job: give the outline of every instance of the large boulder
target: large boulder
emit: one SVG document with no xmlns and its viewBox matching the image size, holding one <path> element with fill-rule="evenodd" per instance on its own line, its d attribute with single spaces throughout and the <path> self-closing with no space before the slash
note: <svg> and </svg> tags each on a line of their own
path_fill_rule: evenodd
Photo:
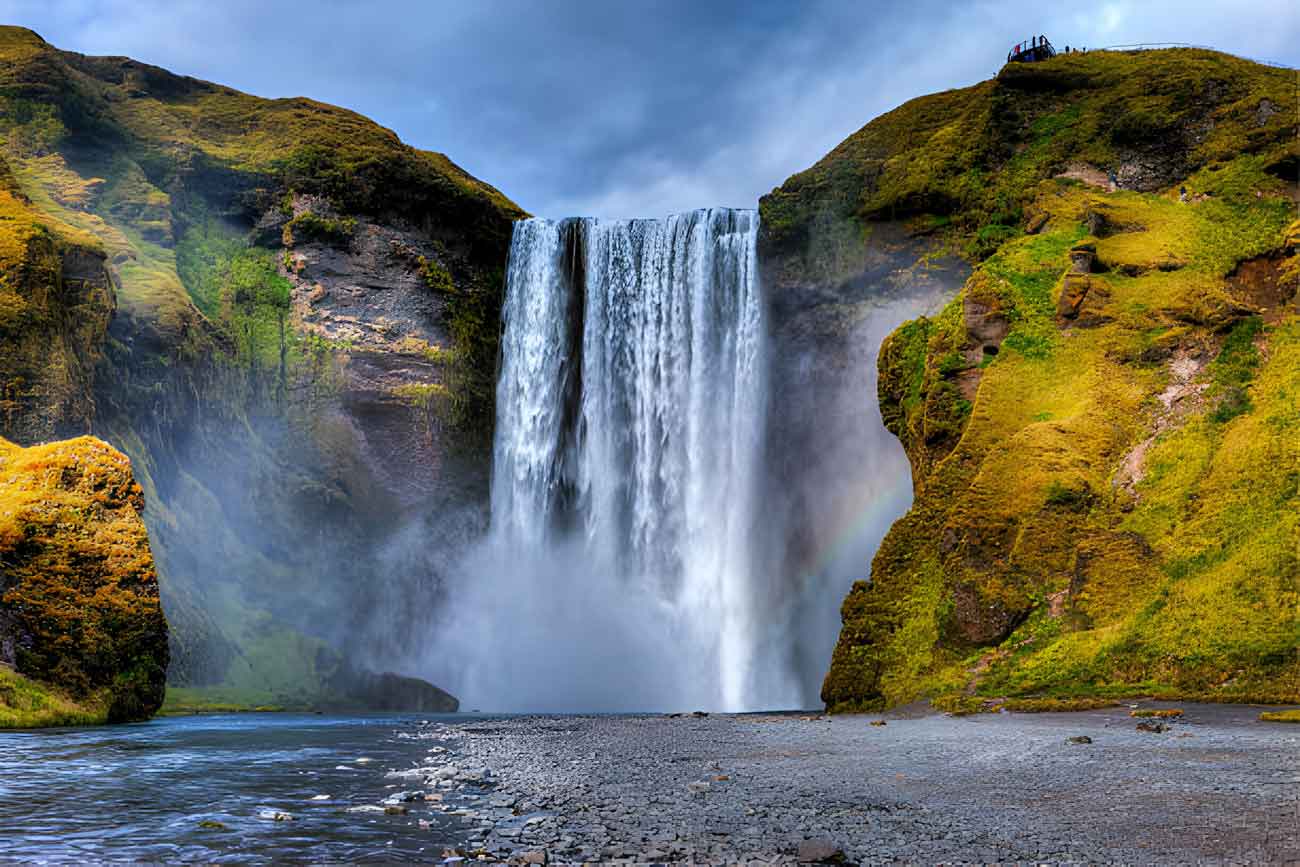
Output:
<svg viewBox="0 0 1300 867">
<path fill-rule="evenodd" d="M 24 449 L 0 438 L 0 676 L 0 724 L 36 725 L 68 721 L 67 708 L 78 708 L 77 722 L 118 722 L 149 718 L 162 704 L 168 657 L 167 626 L 159 600 L 158 581 L 141 512 L 145 503 L 126 456 L 97 438 L 84 437 Z M 30 702 L 31 693 L 49 691 L 48 701 Z M 63 714 L 44 713 L 57 707 Z"/>
</svg>

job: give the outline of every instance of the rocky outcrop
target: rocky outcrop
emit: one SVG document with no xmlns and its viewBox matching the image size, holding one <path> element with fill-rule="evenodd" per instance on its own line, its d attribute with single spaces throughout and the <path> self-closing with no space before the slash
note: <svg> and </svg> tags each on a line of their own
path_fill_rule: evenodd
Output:
<svg viewBox="0 0 1300 867">
<path fill-rule="evenodd" d="M 903 444 L 912 463 L 915 499 L 910 512 L 892 527 L 873 560 L 870 579 L 857 582 L 842 605 L 842 629 L 821 694 L 832 711 L 866 710 L 931 696 L 951 705 L 1010 697 L 1151 694 L 1218 700 L 1295 701 L 1300 694 L 1300 657 L 1297 653 L 1297 430 L 1293 384 L 1300 376 L 1300 328 L 1295 309 L 1294 176 L 1295 117 L 1258 110 L 1289 93 L 1291 73 L 1208 52 L 1176 50 L 1129 55 L 1101 52 L 1007 67 L 995 81 L 911 102 L 873 122 L 762 202 L 772 271 L 834 284 L 856 269 L 854 238 L 871 237 L 880 218 L 907 216 L 913 232 L 938 232 L 977 266 L 956 299 L 940 313 L 903 324 L 881 347 L 879 389 L 882 420 Z M 815 238 L 828 225 L 839 242 L 832 257 Z M 1128 89 L 1144 93 L 1141 112 L 1125 109 Z"/>
<path fill-rule="evenodd" d="M 22 380 L 2 395 L 10 436 L 25 444 L 68 432 L 95 432 L 130 454 L 149 506 L 145 512 L 172 629 L 173 684 L 226 687 L 304 704 L 342 657 L 361 667 L 399 658 L 431 616 L 456 545 L 481 524 L 486 495 L 502 275 L 512 222 L 524 213 L 498 191 L 463 172 L 443 155 L 410 148 L 389 131 L 351 112 L 307 99 L 264 100 L 123 58 L 96 58 L 58 50 L 27 30 L 0 27 L 0 115 L 14 197 L 50 235 L 53 253 L 42 277 L 13 255 L 2 262 L 9 285 L 65 300 L 45 331 L 20 322 L 23 358 L 54 357 L 41 388 L 0 341 L 0 384 Z M 0 330 L 9 307 L 0 288 Z"/>
<path fill-rule="evenodd" d="M 27 726 L 68 722 L 118 722 L 149 718 L 162 703 L 168 656 L 167 628 L 160 603 L 157 577 L 141 512 L 145 504 L 126 457 L 102 441 L 84 437 L 24 449 L 0 439 L 0 665 L 34 683 L 0 686 L 0 725 Z"/>
<path fill-rule="evenodd" d="M 80 237 L 72 230 L 48 226 L 21 190 L 5 159 L 0 160 L 0 262 L 6 278 L 0 284 L 0 434 L 19 441 L 31 442 L 90 431 L 95 417 L 94 376 L 116 300 L 103 253 L 93 238 Z"/>
<path fill-rule="evenodd" d="M 326 691 L 331 695 L 322 702 L 323 706 L 340 711 L 368 710 L 373 711 L 442 713 L 455 713 L 459 708 L 459 701 L 453 696 L 421 679 L 401 675 L 390 672 L 377 673 L 343 664 L 326 682 Z"/>
</svg>

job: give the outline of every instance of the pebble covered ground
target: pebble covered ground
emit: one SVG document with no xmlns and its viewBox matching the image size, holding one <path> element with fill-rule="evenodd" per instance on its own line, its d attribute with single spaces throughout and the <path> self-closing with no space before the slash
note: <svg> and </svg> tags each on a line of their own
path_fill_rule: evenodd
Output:
<svg viewBox="0 0 1300 867">
<path fill-rule="evenodd" d="M 466 822 L 464 846 L 446 856 L 521 863 L 615 862 L 782 863 L 986 862 L 1300 863 L 1300 727 L 1259 722 L 1257 708 L 1187 704 L 1185 715 L 1162 731 L 1141 731 L 1125 707 L 1078 713 L 980 715 L 956 718 L 929 713 L 887 717 L 776 715 L 510 718 L 424 724 L 402 736 L 430 742 L 425 765 L 389 772 L 405 791 L 391 800 L 435 798 L 434 805 Z"/>
</svg>

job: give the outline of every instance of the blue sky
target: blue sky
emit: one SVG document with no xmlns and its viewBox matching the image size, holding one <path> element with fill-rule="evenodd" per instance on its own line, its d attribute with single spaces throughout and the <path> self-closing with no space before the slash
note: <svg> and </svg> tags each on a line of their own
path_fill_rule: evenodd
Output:
<svg viewBox="0 0 1300 867">
<path fill-rule="evenodd" d="M 1243 2 L 1106 2 L 1085 4 L 896 2 L 629 0 L 578 3 L 555 0 L 480 0 L 415 2 L 115 0 L 0 0 L 0 20 L 33 28 L 60 48 L 91 54 L 124 55 L 268 97 L 304 95 L 361 111 L 420 147 L 442 151 L 537 215 L 653 216 L 708 205 L 753 206 L 759 196 L 817 159 L 868 120 L 916 95 L 970 84 L 995 75 L 1009 45 L 1034 33 L 1046 33 L 1056 45 L 1104 46 L 1142 42 L 1186 42 L 1300 66 L 1300 15 L 1294 0 Z"/>
</svg>

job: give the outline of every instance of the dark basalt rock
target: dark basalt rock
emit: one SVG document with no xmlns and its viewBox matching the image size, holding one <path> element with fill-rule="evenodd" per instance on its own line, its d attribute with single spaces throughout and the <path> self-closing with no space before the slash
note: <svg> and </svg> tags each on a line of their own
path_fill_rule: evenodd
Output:
<svg viewBox="0 0 1300 867">
<path fill-rule="evenodd" d="M 326 688 L 335 696 L 322 703 L 329 710 L 353 710 L 399 712 L 453 713 L 459 709 L 459 699 L 422 679 L 389 672 L 378 673 L 359 667 L 344 665 L 327 681 Z"/>
</svg>

